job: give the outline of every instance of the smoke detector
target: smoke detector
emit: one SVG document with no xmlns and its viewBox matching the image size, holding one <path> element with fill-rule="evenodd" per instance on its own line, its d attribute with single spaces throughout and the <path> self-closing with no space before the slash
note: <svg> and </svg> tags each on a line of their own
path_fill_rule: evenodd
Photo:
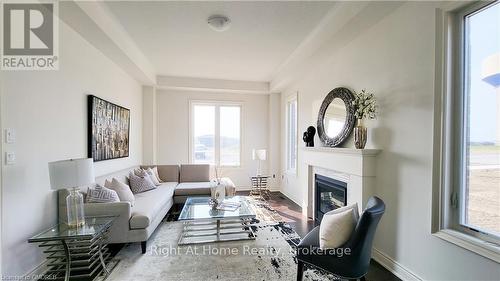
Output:
<svg viewBox="0 0 500 281">
<path fill-rule="evenodd" d="M 214 30 L 220 32 L 227 30 L 230 27 L 231 21 L 228 17 L 221 15 L 213 15 L 209 17 L 207 21 L 208 25 Z"/>
</svg>

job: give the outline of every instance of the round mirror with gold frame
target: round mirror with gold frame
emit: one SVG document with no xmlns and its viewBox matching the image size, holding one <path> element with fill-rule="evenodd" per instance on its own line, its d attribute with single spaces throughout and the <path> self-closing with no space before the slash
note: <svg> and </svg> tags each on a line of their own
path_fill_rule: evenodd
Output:
<svg viewBox="0 0 500 281">
<path fill-rule="evenodd" d="M 317 123 L 318 134 L 321 141 L 327 146 L 335 147 L 343 143 L 349 136 L 354 128 L 355 122 L 354 108 L 353 108 L 352 103 L 354 96 L 352 92 L 346 88 L 340 87 L 332 90 L 324 99 L 319 111 Z"/>
</svg>

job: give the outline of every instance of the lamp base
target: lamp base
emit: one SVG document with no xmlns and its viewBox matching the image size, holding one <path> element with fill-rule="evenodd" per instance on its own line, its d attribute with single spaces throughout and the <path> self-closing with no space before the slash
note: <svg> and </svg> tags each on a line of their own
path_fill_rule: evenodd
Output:
<svg viewBox="0 0 500 281">
<path fill-rule="evenodd" d="M 66 197 L 67 217 L 67 223 L 68 227 L 73 228 L 77 228 L 85 225 L 84 206 L 83 199 L 83 195 L 78 191 L 80 190 L 76 187 L 70 190 L 70 194 Z"/>
</svg>

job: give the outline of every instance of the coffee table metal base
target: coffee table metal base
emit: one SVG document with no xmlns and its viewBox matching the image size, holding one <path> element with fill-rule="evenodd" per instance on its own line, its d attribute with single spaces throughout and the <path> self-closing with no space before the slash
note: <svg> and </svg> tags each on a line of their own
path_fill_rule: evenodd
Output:
<svg viewBox="0 0 500 281">
<path fill-rule="evenodd" d="M 230 241 L 247 240 L 255 240 L 255 235 L 252 229 L 250 220 L 240 219 L 215 219 L 217 220 L 205 221 L 188 221 L 184 222 L 183 230 L 179 239 L 178 245 L 184 245 L 199 244 Z"/>
</svg>

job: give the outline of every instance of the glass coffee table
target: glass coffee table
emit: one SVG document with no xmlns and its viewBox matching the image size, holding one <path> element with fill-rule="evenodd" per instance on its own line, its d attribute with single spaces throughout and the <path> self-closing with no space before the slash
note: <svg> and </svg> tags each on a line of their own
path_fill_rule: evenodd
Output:
<svg viewBox="0 0 500 281">
<path fill-rule="evenodd" d="M 178 244 L 182 245 L 229 241 L 244 240 L 251 240 L 256 238 L 250 226 L 254 220 L 256 216 L 245 197 L 235 196 L 234 197 L 226 198 L 223 203 L 241 203 L 240 207 L 234 210 L 220 210 L 212 207 L 209 203 L 211 197 L 189 197 L 186 201 L 178 220 L 184 223 L 183 229 Z"/>
</svg>

